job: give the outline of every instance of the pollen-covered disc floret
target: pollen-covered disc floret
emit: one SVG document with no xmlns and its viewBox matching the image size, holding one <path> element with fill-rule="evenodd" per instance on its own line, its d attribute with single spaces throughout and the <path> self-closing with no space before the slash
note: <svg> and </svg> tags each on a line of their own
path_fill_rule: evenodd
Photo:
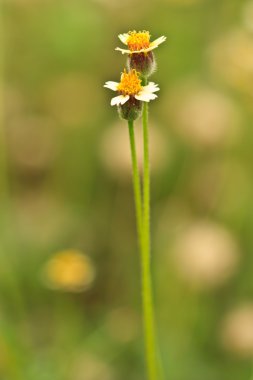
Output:
<svg viewBox="0 0 253 380">
<path fill-rule="evenodd" d="M 126 103 L 129 99 L 134 98 L 141 101 L 148 102 L 156 98 L 158 96 L 153 93 L 159 91 L 158 85 L 153 82 L 149 82 L 149 84 L 145 86 L 142 86 L 140 76 L 135 70 L 131 70 L 128 72 L 124 71 L 121 76 L 121 80 L 118 84 L 118 82 L 109 81 L 105 83 L 104 87 L 108 88 L 119 93 L 119 95 L 111 99 L 111 104 L 112 106 Z"/>
<path fill-rule="evenodd" d="M 129 49 L 132 51 L 138 51 L 142 49 L 146 49 L 150 47 L 150 33 L 146 31 L 139 32 L 133 31 L 132 31 L 128 33 L 128 37 L 126 41 L 127 44 Z"/>
<path fill-rule="evenodd" d="M 137 95 L 142 90 L 141 81 L 136 70 L 131 70 L 128 74 L 125 69 L 121 76 L 121 80 L 119 84 L 118 85 L 117 89 L 119 93 L 125 96 L 126 95 L 132 96 Z"/>
<path fill-rule="evenodd" d="M 130 31 L 127 33 L 121 34 L 118 36 L 122 43 L 128 46 L 128 49 L 124 49 L 117 47 L 116 50 L 118 50 L 122 52 L 122 54 L 130 54 L 148 52 L 156 48 L 162 43 L 166 40 L 166 37 L 162 36 L 152 42 L 150 42 L 150 33 L 147 31 L 140 31 L 138 32 L 134 31 Z"/>
</svg>

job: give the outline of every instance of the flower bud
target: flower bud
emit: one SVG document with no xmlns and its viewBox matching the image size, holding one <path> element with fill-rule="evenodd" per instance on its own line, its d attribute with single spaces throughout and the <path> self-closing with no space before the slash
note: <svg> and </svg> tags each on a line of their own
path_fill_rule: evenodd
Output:
<svg viewBox="0 0 253 380">
<path fill-rule="evenodd" d="M 142 110 L 142 106 L 143 102 L 140 101 L 135 98 L 136 97 L 131 96 L 129 100 L 125 103 L 124 104 L 120 104 L 118 107 L 119 116 L 123 119 L 130 121 L 133 121 L 137 119 L 141 116 Z"/>
<path fill-rule="evenodd" d="M 134 69 L 138 72 L 139 72 L 142 77 L 148 77 L 154 72 L 156 68 L 156 64 L 155 57 L 152 51 L 148 51 L 150 52 L 135 53 L 129 54 L 127 60 L 127 65 L 129 70 Z"/>
</svg>

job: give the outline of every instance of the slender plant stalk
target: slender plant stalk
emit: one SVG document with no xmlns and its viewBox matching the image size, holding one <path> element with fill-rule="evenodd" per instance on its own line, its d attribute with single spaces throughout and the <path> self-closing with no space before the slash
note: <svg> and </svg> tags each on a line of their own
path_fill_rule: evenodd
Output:
<svg viewBox="0 0 253 380">
<path fill-rule="evenodd" d="M 150 238 L 150 176 L 149 153 L 149 142 L 148 119 L 148 103 L 144 102 L 142 119 L 143 123 L 143 239 L 142 262 L 142 284 L 143 302 L 144 324 L 146 344 L 146 351 L 149 380 L 157 380 L 159 377 L 159 371 L 157 347 L 155 330 L 154 313 L 152 289 L 151 271 Z M 143 85 L 147 85 L 147 80 L 144 78 Z"/>
<path fill-rule="evenodd" d="M 143 248 L 142 230 L 142 204 L 141 189 L 140 180 L 136 150 L 135 138 L 134 131 L 134 125 L 133 121 L 128 121 L 129 133 L 130 142 L 131 154 L 132 164 L 133 180 L 134 196 L 135 202 L 136 218 L 138 237 L 141 252 Z"/>
<path fill-rule="evenodd" d="M 133 122 L 129 121 L 128 123 L 132 162 L 133 180 L 134 194 L 136 213 L 137 230 L 141 254 L 142 286 L 142 292 L 143 314 L 144 326 L 145 346 L 148 377 L 149 380 L 158 380 L 159 376 L 158 375 L 159 370 L 157 350 L 154 323 L 154 317 L 152 293 L 151 271 L 150 264 L 150 214 L 149 165 L 148 132 L 148 112 L 147 105 L 144 104 L 143 115 L 143 132 L 144 154 L 143 187 L 143 205 L 142 202 L 141 189 L 139 172 L 136 151 L 134 131 L 134 127 Z"/>
</svg>

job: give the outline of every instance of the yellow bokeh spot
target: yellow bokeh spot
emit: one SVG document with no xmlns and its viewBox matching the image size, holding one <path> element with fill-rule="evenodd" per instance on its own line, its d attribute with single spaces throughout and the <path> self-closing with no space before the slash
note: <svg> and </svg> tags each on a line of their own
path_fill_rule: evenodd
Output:
<svg viewBox="0 0 253 380">
<path fill-rule="evenodd" d="M 81 252 L 77 250 L 66 250 L 57 253 L 47 262 L 44 268 L 43 275 L 44 281 L 47 287 L 57 290 L 69 291 L 74 292 L 78 292 L 82 291 L 86 289 L 91 285 L 93 281 L 95 276 L 95 272 L 94 267 L 90 259 L 85 255 Z"/>
<path fill-rule="evenodd" d="M 142 88 L 141 83 L 141 81 L 136 70 L 132 70 L 128 73 L 124 70 L 123 74 L 122 72 L 121 80 L 117 88 L 120 94 L 125 95 L 135 95 L 139 93 Z"/>
<path fill-rule="evenodd" d="M 137 31 L 133 31 L 129 32 L 129 38 L 128 36 L 127 42 L 128 48 L 132 51 L 138 51 L 144 49 L 146 49 L 150 47 L 150 33 L 146 31 L 142 31 L 136 32 Z"/>
</svg>

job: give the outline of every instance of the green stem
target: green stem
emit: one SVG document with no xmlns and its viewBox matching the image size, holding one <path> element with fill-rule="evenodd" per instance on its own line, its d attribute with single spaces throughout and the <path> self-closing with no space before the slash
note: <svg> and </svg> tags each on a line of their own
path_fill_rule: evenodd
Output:
<svg viewBox="0 0 253 380">
<path fill-rule="evenodd" d="M 132 160 L 133 182 L 136 214 L 137 230 L 141 254 L 142 286 L 142 292 L 143 314 L 144 326 L 145 346 L 146 360 L 147 364 L 148 380 L 156 380 L 162 377 L 160 365 L 158 362 L 158 357 L 155 333 L 154 313 L 152 291 L 150 252 L 150 187 L 149 164 L 149 153 L 148 130 L 148 107 L 146 103 L 144 103 L 143 116 L 143 135 L 144 157 L 143 180 L 143 206 L 142 201 L 140 181 L 136 151 L 134 131 L 134 125 L 132 121 L 128 121 L 130 143 Z"/>
<path fill-rule="evenodd" d="M 134 125 L 133 121 L 128 121 L 129 133 L 131 151 L 132 165 L 133 178 L 134 196 L 135 201 L 136 217 L 137 229 L 140 248 L 141 252 L 142 250 L 142 245 L 143 247 L 142 238 L 142 207 L 141 190 L 140 181 L 137 158 L 135 140 L 134 129 Z"/>
<path fill-rule="evenodd" d="M 144 323 L 146 350 L 146 354 L 149 380 L 158 380 L 158 358 L 156 345 L 154 315 L 153 298 L 152 291 L 150 245 L 150 176 L 149 153 L 149 144 L 148 121 L 148 104 L 144 101 L 143 110 L 143 239 L 142 262 L 142 281 L 143 303 Z M 147 82 L 145 79 L 144 84 L 145 86 Z"/>
</svg>

